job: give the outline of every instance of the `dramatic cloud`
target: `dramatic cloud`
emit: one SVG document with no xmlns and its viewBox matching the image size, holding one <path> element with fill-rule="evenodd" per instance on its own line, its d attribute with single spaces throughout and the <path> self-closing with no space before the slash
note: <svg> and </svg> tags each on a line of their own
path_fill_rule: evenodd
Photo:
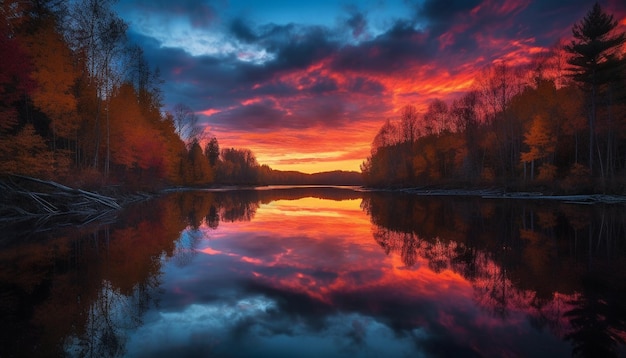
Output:
<svg viewBox="0 0 626 358">
<path fill-rule="evenodd" d="M 325 0 L 310 4 L 285 5 L 281 2 L 227 1 L 162 1 L 128 0 L 118 6 L 119 14 L 129 22 L 132 39 L 143 47 L 149 62 L 161 70 L 166 110 L 178 103 L 185 103 L 200 115 L 203 126 L 220 140 L 222 147 L 247 147 L 255 152 L 260 162 L 272 165 L 276 168 L 315 171 L 338 169 L 357 170 L 378 127 L 404 105 L 413 104 L 422 109 L 434 98 L 449 100 L 470 89 L 480 70 L 501 59 L 512 66 L 529 64 L 535 55 L 548 51 L 558 40 L 570 37 L 572 25 L 581 20 L 594 3 L 587 0 L 562 1 L 494 0 L 450 1 L 366 1 L 347 6 Z M 615 0 L 600 3 L 626 26 L 626 4 Z"/>
</svg>

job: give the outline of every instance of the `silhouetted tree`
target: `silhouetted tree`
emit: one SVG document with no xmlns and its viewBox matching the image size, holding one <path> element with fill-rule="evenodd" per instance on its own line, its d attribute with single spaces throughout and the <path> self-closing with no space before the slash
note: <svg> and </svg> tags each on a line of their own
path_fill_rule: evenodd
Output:
<svg viewBox="0 0 626 358">
<path fill-rule="evenodd" d="M 435 99 L 429 103 L 426 113 L 424 113 L 423 117 L 427 134 L 439 133 L 452 130 L 450 117 L 449 114 L 448 105 L 443 100 L 439 99 Z"/>
<path fill-rule="evenodd" d="M 100 149 L 103 137 L 106 145 L 104 169 L 105 175 L 108 174 L 110 161 L 110 132 L 108 110 L 108 101 L 113 90 L 121 81 L 120 59 L 126 44 L 126 35 L 127 25 L 112 9 L 114 0 L 82 0 L 71 3 L 68 27 L 68 35 L 72 49 L 80 55 L 79 59 L 84 62 L 89 85 L 95 87 L 95 92 L 96 110 L 93 114 L 95 118 L 93 132 L 93 167 L 98 169 L 101 153 Z M 105 117 L 103 124 L 101 119 L 103 105 Z"/>
<path fill-rule="evenodd" d="M 208 160 L 211 167 L 215 167 L 219 158 L 220 152 L 219 145 L 218 141 L 216 137 L 212 137 L 206 145 L 204 153 Z"/>
<path fill-rule="evenodd" d="M 173 115 L 176 133 L 180 136 L 182 140 L 191 145 L 194 141 L 199 139 L 197 137 L 200 132 L 199 128 L 197 127 L 198 117 L 191 108 L 186 105 L 180 103 L 174 106 Z"/>
<path fill-rule="evenodd" d="M 619 345 L 625 343 L 623 334 L 626 330 L 625 316 L 626 312 L 622 297 L 616 297 L 616 295 L 601 278 L 593 277 L 583 277 L 583 292 L 569 303 L 573 305 L 572 309 L 564 313 L 565 317 L 569 319 L 573 330 L 564 337 L 573 343 L 573 355 L 580 357 L 618 357 L 616 349 Z"/>
<path fill-rule="evenodd" d="M 418 117 L 418 113 L 416 107 L 411 105 L 406 105 L 401 109 L 400 114 L 400 136 L 402 142 L 411 144 L 415 142 L 419 136 Z"/>
<path fill-rule="evenodd" d="M 479 99 L 479 94 L 475 91 L 471 91 L 462 96 L 460 99 L 453 101 L 450 111 L 451 118 L 457 130 L 465 135 L 465 143 L 467 154 L 463 166 L 464 176 L 468 179 L 474 180 L 479 175 L 481 168 L 480 156 L 479 137 L 478 129 L 480 124 L 478 111 Z"/>
<path fill-rule="evenodd" d="M 241 149 L 230 148 L 221 150 L 221 160 L 217 168 L 217 176 L 218 182 L 228 184 L 257 184 L 258 180 L 259 166 L 253 153 L 248 149 Z"/>
<path fill-rule="evenodd" d="M 198 141 L 194 140 L 191 145 L 189 152 L 189 159 L 191 167 L 191 183 L 196 184 L 207 184 L 213 182 L 213 172 L 206 157 L 204 155 L 201 147 Z"/>
<path fill-rule="evenodd" d="M 613 33 L 619 23 L 612 16 L 604 12 L 600 5 L 596 2 L 594 6 L 581 21 L 573 26 L 572 32 L 575 39 L 565 48 L 573 55 L 568 62 L 572 66 L 571 70 L 573 79 L 580 84 L 588 94 L 589 164 L 589 169 L 593 171 L 597 114 L 600 92 L 604 91 L 603 86 L 614 80 L 615 69 L 619 66 L 619 61 L 614 52 L 626 41 L 625 33 Z"/>
</svg>

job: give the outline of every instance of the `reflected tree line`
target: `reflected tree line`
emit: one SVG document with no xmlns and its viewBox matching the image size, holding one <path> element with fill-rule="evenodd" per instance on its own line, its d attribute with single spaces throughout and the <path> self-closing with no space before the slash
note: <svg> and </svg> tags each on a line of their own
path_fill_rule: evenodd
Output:
<svg viewBox="0 0 626 358">
<path fill-rule="evenodd" d="M 194 196 L 183 193 L 171 194 L 176 196 L 180 206 L 188 209 L 183 219 L 194 229 L 198 229 L 204 222 L 211 228 L 216 229 L 219 225 L 220 221 L 231 222 L 252 220 L 257 210 L 261 204 L 266 204 L 278 200 L 296 200 L 309 197 L 340 201 L 345 200 L 362 199 L 362 194 L 349 189 L 344 189 L 329 187 L 286 187 L 268 190 L 244 189 L 218 191 L 194 192 Z"/>
<path fill-rule="evenodd" d="M 64 355 L 110 357 L 124 355 L 128 331 L 141 326 L 144 312 L 159 303 L 159 290 L 163 262 L 173 260 L 176 265 L 184 265 L 193 257 L 194 247 L 207 235 L 200 230 L 203 225 L 216 230 L 220 223 L 253 219 L 259 205 L 273 201 L 315 197 L 334 200 L 363 199 L 362 207 L 371 217 L 374 239 L 387 254 L 399 254 L 407 268 L 425 263 L 436 273 L 451 269 L 472 283 L 477 304 L 497 317 L 505 318 L 512 312 L 525 312 L 533 325 L 571 342 L 574 355 L 583 356 L 616 356 L 626 334 L 626 244 L 623 240 L 626 230 L 626 220 L 620 206 L 585 206 L 560 203 L 462 198 L 404 196 L 392 193 L 361 193 L 348 190 L 306 189 L 176 192 L 162 198 L 132 206 L 115 223 L 89 226 L 60 232 L 39 232 L 1 245 L 0 260 L 0 356 L 22 356 Z"/>
<path fill-rule="evenodd" d="M 215 230 L 221 222 L 250 221 L 261 204 L 281 199 L 295 199 L 313 196 L 339 200 L 360 198 L 361 194 L 347 190 L 319 189 L 286 189 L 261 191 L 250 190 L 217 192 L 177 192 L 149 202 L 137 203 L 124 210 L 117 221 L 90 225 L 61 231 L 27 232 L 21 226 L 15 240 L 0 241 L 0 356 L 74 356 L 113 357 L 123 355 L 127 339 L 126 332 L 142 325 L 142 315 L 151 307 L 158 305 L 162 263 L 172 259 L 176 265 L 185 265 L 193 256 L 194 248 L 205 236 L 199 229 L 204 224 Z M 10 234 L 11 228 L 2 227 L 3 231 Z"/>
<path fill-rule="evenodd" d="M 157 303 L 161 272 L 161 258 L 173 257 L 177 237 L 185 227 L 184 223 L 176 219 L 180 210 L 173 203 L 161 202 L 157 205 L 144 203 L 130 208 L 121 220 L 113 224 L 94 224 L 65 231 L 47 232 L 22 237 L 0 250 L 0 285 L 1 335 L 0 356 L 77 356 L 110 357 L 122 355 L 126 341 L 125 331 L 140 325 L 144 311 Z"/>
<path fill-rule="evenodd" d="M 99 224 L 58 232 L 43 232 L 27 235 L 3 244 L 0 258 L 0 356 L 72 356 L 113 357 L 123 355 L 127 338 L 125 332 L 141 325 L 143 313 L 158 303 L 162 260 L 184 260 L 183 239 L 181 232 L 196 222 L 196 213 L 207 208 L 203 213 L 216 226 L 220 219 L 213 214 L 217 204 L 211 194 L 197 196 L 177 194 L 180 198 L 159 200 L 134 205 L 127 209 L 118 221 L 112 224 Z M 253 212 L 224 206 L 222 220 L 237 219 L 237 212 Z"/>
<path fill-rule="evenodd" d="M 574 356 L 618 356 L 617 349 L 626 342 L 626 244 L 623 239 L 626 233 L 626 219 L 621 206 L 600 205 L 592 207 L 562 203 L 556 204 L 472 198 L 450 200 L 445 197 L 404 197 L 392 194 L 372 193 L 364 199 L 362 207 L 371 216 L 374 238 L 387 254 L 398 254 L 407 268 L 419 264 L 423 259 L 434 272 L 449 270 L 458 273 L 472 283 L 476 301 L 495 316 L 505 318 L 514 310 L 527 313 L 531 323 L 540 329 L 549 329 L 557 336 L 571 342 Z"/>
</svg>

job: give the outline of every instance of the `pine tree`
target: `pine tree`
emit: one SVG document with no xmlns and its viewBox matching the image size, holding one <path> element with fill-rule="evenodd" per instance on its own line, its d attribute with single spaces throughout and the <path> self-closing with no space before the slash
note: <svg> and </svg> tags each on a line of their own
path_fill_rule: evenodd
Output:
<svg viewBox="0 0 626 358">
<path fill-rule="evenodd" d="M 208 143 L 205 148 L 205 155 L 207 158 L 211 167 L 215 167 L 219 158 L 220 152 L 218 141 L 216 137 L 212 137 Z"/>
<path fill-rule="evenodd" d="M 625 33 L 613 33 L 619 23 L 612 16 L 604 12 L 597 2 L 581 21 L 573 26 L 572 31 L 574 38 L 570 45 L 566 46 L 566 50 L 573 55 L 568 62 L 572 66 L 571 70 L 573 79 L 581 85 L 588 93 L 589 107 L 588 119 L 589 123 L 589 167 L 593 172 L 593 156 L 595 141 L 595 133 L 598 99 L 601 86 L 612 81 L 612 71 L 618 64 L 617 57 L 613 55 L 619 47 L 626 41 Z"/>
</svg>

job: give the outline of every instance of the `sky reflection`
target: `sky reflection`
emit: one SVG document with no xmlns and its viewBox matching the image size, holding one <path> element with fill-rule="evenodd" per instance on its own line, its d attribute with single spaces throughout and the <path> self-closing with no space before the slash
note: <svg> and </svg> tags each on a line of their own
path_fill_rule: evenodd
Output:
<svg viewBox="0 0 626 358">
<path fill-rule="evenodd" d="M 429 356 L 548 356 L 626 356 L 626 246 L 622 237 L 626 223 L 621 206 L 581 206 L 557 203 L 463 198 L 407 196 L 402 194 L 361 192 L 336 188 L 280 188 L 273 190 L 207 191 L 177 192 L 149 202 L 137 203 L 120 214 L 118 222 L 37 233 L 17 230 L 14 239 L 0 250 L 0 356 L 95 356 L 99 357 L 206 356 Z"/>
<path fill-rule="evenodd" d="M 181 234 L 181 241 L 200 235 L 201 239 L 194 241 L 193 256 L 183 261 L 173 258 L 163 264 L 162 291 L 158 307 L 145 315 L 144 325 L 130 334 L 127 346 L 127 356 L 169 356 L 176 353 L 194 356 L 318 356 L 525 356 L 550 356 L 568 354 L 570 349 L 557 338 L 532 326 L 524 312 L 512 310 L 505 318 L 493 317 L 477 304 L 472 284 L 450 269 L 434 272 L 425 257 L 418 257 L 414 265 L 408 267 L 397 253 L 386 254 L 372 237 L 372 225 L 368 216 L 361 208 L 361 200 L 336 201 L 322 199 L 305 198 L 296 200 L 279 200 L 260 205 L 251 221 L 222 222 L 216 230 L 203 223 L 196 231 L 189 229 Z"/>
</svg>

